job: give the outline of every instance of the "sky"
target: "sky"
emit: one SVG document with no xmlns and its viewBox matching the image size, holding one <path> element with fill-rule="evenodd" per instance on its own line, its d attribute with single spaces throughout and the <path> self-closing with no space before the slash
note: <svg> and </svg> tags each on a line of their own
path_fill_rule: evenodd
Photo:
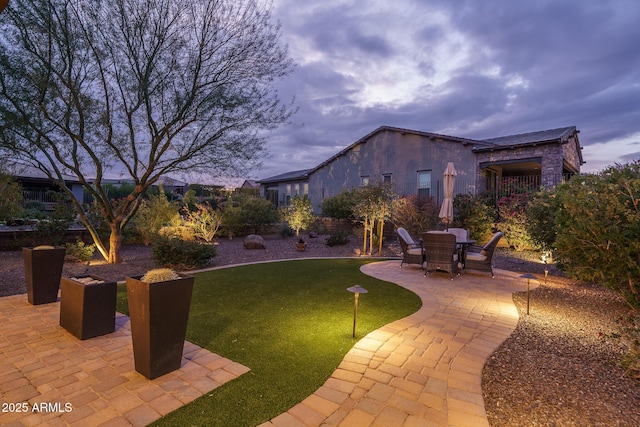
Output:
<svg viewBox="0 0 640 427">
<path fill-rule="evenodd" d="M 585 162 L 582 172 L 596 172 L 615 163 L 624 163 L 640 158 L 640 0 L 557 0 L 553 1 L 469 0 L 360 0 L 274 0 L 273 16 L 282 24 L 282 39 L 296 65 L 295 71 L 278 84 L 279 93 L 285 102 L 294 97 L 298 110 L 291 125 L 270 133 L 266 141 L 270 155 L 250 178 L 260 179 L 291 171 L 314 167 L 347 146 L 383 125 L 474 139 L 481 139 L 569 126 L 577 126 Z"/>
</svg>

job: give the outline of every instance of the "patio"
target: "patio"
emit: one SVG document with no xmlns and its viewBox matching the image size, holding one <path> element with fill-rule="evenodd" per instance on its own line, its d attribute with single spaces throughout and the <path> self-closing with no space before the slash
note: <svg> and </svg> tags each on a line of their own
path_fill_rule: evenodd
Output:
<svg viewBox="0 0 640 427">
<path fill-rule="evenodd" d="M 380 279 L 397 283 L 417 293 L 423 301 L 423 307 L 413 315 L 380 328 L 358 342 L 323 386 L 302 402 L 264 425 L 368 425 L 376 423 L 399 425 L 409 422 L 421 425 L 488 425 L 481 392 L 481 372 L 486 359 L 512 332 L 519 320 L 511 295 L 526 288 L 519 274 L 498 270 L 494 280 L 487 275 L 470 274 L 457 277 L 452 283 L 446 275 L 434 274 L 426 280 L 419 268 L 399 268 L 399 260 L 366 265 L 362 272 Z M 2 404 L 28 402 L 28 412 L 2 413 L 3 424 L 20 425 L 72 425 L 137 426 L 146 425 L 182 405 L 246 372 L 248 368 L 186 342 L 183 365 L 180 370 L 151 381 L 134 372 L 128 318 L 119 314 L 117 331 L 103 337 L 82 341 L 77 340 L 58 325 L 59 302 L 38 307 L 29 305 L 24 294 L 0 299 L 0 339 Z M 49 403 L 48 411 L 32 412 L 35 402 Z"/>
</svg>

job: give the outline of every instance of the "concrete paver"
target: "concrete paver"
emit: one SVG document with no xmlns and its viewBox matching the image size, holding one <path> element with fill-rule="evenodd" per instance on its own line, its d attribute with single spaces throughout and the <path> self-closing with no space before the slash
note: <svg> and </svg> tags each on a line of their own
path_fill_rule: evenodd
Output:
<svg viewBox="0 0 640 427">
<path fill-rule="evenodd" d="M 364 265 L 361 269 L 365 274 L 400 285 L 416 293 L 422 299 L 423 305 L 419 311 L 370 333 L 359 341 L 345 357 L 343 362 L 328 381 L 301 405 L 327 397 L 327 389 L 342 389 L 343 393 L 330 400 L 334 405 L 323 407 L 324 420 L 310 425 L 325 426 L 461 426 L 488 426 L 481 386 L 482 369 L 488 357 L 516 329 L 518 314 L 511 295 L 527 288 L 517 273 L 497 270 L 494 280 L 487 274 L 464 274 L 451 281 L 448 275 L 434 273 L 425 278 L 420 269 L 409 266 L 400 269 L 400 261 L 386 261 Z M 367 390 L 354 402 L 355 393 L 348 390 Z M 299 405 L 288 411 L 291 415 L 300 411 Z M 263 426 L 280 425 L 273 420 Z"/>
<path fill-rule="evenodd" d="M 421 297 L 423 305 L 417 312 L 370 333 L 354 345 L 331 377 L 316 392 L 288 411 L 261 426 L 407 426 L 488 426 L 481 387 L 481 373 L 487 358 L 515 329 L 519 317 L 511 294 L 527 289 L 519 274 L 498 270 L 494 280 L 487 274 L 466 274 L 449 281 L 449 275 L 434 273 L 425 278 L 420 269 L 412 266 L 400 268 L 400 261 L 385 261 L 362 266 L 363 273 L 403 286 Z M 0 413 L 0 424 L 16 426 L 144 426 L 215 388 L 247 372 L 248 368 L 192 344 L 185 341 L 182 367 L 178 370 L 151 381 L 135 372 L 128 317 L 118 314 L 116 332 L 84 341 L 78 340 L 59 326 L 59 303 L 35 306 L 29 305 L 24 295 L 0 298 L 0 404 L 26 404 L 27 412 L 15 411 Z"/>
<path fill-rule="evenodd" d="M 87 340 L 79 340 L 59 326 L 59 302 L 34 306 L 28 303 L 25 294 L 0 298 L 0 405 L 3 410 L 0 414 L 0 425 L 23 426 L 144 426 L 250 370 L 248 368 L 186 341 L 181 369 L 150 381 L 135 371 L 129 318 L 119 313 L 116 318 L 116 332 Z"/>
</svg>

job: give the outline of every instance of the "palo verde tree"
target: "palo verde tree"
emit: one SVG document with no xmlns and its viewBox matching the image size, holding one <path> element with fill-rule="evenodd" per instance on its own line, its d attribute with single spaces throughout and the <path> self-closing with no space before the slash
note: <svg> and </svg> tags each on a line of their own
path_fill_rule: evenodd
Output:
<svg viewBox="0 0 640 427">
<path fill-rule="evenodd" d="M 373 235 L 377 223 L 378 241 L 378 251 L 382 252 L 383 235 L 384 225 L 385 221 L 391 218 L 394 194 L 392 188 L 389 184 L 380 183 L 376 185 L 371 185 L 363 187 L 358 191 L 358 200 L 353 210 L 355 215 L 361 218 L 364 230 L 363 245 L 362 253 L 369 254 L 373 252 Z M 368 245 L 369 249 L 367 252 L 367 239 L 369 240 Z"/>
<path fill-rule="evenodd" d="M 107 1 L 71 0 L 12 0 L 0 16 L 0 150 L 7 158 L 20 159 L 37 167 L 68 194 L 101 253 L 109 263 L 119 262 L 123 228 L 137 211 L 143 193 L 164 174 L 203 171 L 211 175 L 241 173 L 256 166 L 264 151 L 264 132 L 287 123 L 294 111 L 292 104 L 282 104 L 273 83 L 291 73 L 293 66 L 285 47 L 280 44 L 280 26 L 271 19 L 271 5 L 251 0 L 240 2 L 232 0 L 119 0 Z M 109 242 L 102 241 L 82 205 L 65 184 L 63 174 L 75 176 L 92 196 L 110 230 Z M 105 172 L 116 171 L 134 183 L 133 189 L 121 203 L 112 204 L 104 189 Z"/>
</svg>

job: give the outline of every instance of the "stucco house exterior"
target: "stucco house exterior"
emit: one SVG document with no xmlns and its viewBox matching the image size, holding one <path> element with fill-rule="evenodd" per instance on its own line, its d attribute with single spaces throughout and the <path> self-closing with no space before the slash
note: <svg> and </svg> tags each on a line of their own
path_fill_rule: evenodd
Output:
<svg viewBox="0 0 640 427">
<path fill-rule="evenodd" d="M 465 193 L 476 194 L 483 191 L 497 188 L 504 179 L 525 180 L 529 185 L 551 187 L 571 175 L 579 173 L 583 160 L 576 126 L 500 137 L 484 140 L 478 140 L 385 126 L 381 126 L 310 170 L 294 171 L 257 181 L 261 187 L 260 195 L 275 203 L 278 207 L 287 205 L 290 199 L 297 194 L 307 194 L 315 211 L 319 214 L 322 201 L 350 189 L 381 182 L 391 183 L 396 193 L 402 195 L 415 194 L 433 197 L 439 203 L 443 197 L 442 178 L 448 162 L 453 162 L 457 173 L 454 194 Z"/>
</svg>

